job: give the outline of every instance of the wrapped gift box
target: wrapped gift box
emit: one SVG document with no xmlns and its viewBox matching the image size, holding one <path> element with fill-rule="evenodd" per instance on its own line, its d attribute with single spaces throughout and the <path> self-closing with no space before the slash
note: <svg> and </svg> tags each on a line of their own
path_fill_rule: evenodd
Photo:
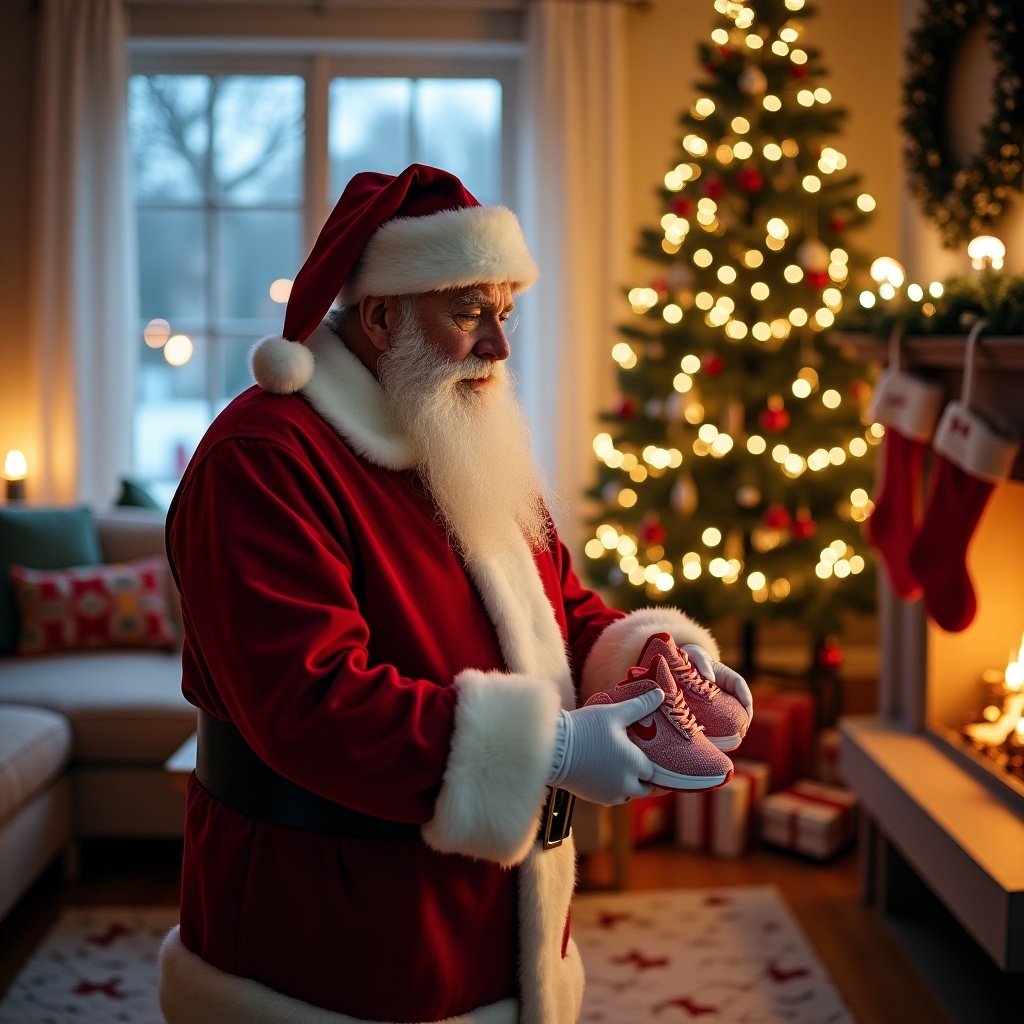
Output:
<svg viewBox="0 0 1024 1024">
<path fill-rule="evenodd" d="M 763 841 L 824 860 L 834 855 L 852 840 L 855 830 L 856 796 L 848 790 L 805 778 L 766 797 L 760 808 L 760 834 Z"/>
<path fill-rule="evenodd" d="M 675 792 L 656 792 L 648 796 L 634 799 L 630 803 L 632 843 L 637 846 L 672 837 L 675 818 Z"/>
<path fill-rule="evenodd" d="M 734 777 L 726 784 L 713 790 L 680 793 L 676 795 L 675 812 L 676 843 L 685 849 L 695 850 L 723 857 L 736 857 L 742 855 L 750 845 L 754 832 L 755 812 L 761 800 L 768 791 L 769 769 L 766 764 L 749 761 L 736 761 Z"/>
<path fill-rule="evenodd" d="M 780 711 L 790 716 L 793 748 L 792 753 L 792 776 L 784 782 L 780 779 L 774 780 L 777 787 L 787 784 L 791 779 L 812 777 L 815 767 L 815 744 L 817 708 L 813 695 L 807 692 L 766 689 L 757 689 L 754 700 L 754 719 L 751 728 L 757 725 L 758 717 L 768 711 Z M 743 756 L 751 756 L 745 748 Z"/>
<path fill-rule="evenodd" d="M 762 707 L 761 698 L 755 693 L 754 700 L 754 716 L 747 733 L 739 750 L 745 759 L 765 763 L 770 767 L 771 788 L 780 788 L 798 779 L 796 751 L 797 747 L 795 718 L 790 708 Z"/>
<path fill-rule="evenodd" d="M 733 758 L 735 773 L 734 778 L 738 776 L 750 777 L 752 785 L 752 811 L 756 811 L 765 797 L 771 790 L 771 770 L 769 764 L 745 758 Z"/>
</svg>

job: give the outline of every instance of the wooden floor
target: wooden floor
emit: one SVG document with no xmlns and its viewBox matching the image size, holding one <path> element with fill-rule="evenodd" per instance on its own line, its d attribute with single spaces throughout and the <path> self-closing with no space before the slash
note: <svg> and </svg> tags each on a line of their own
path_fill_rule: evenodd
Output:
<svg viewBox="0 0 1024 1024">
<path fill-rule="evenodd" d="M 935 1003 L 878 917 L 860 903 L 856 857 L 853 851 L 824 866 L 784 853 L 760 848 L 737 860 L 719 860 L 683 852 L 668 844 L 657 844 L 633 852 L 628 888 L 638 890 L 771 884 L 778 887 L 831 975 L 853 1015 L 862 1024 L 948 1024 L 948 1019 Z M 178 891 L 180 844 L 173 842 L 137 841 L 82 843 L 80 879 L 70 884 L 63 882 L 59 866 L 52 868 L 0 925 L 0 993 L 5 991 L 23 963 L 65 905 L 176 905 Z M 580 862 L 581 889 L 606 887 L 611 877 L 611 861 L 603 853 Z"/>
</svg>

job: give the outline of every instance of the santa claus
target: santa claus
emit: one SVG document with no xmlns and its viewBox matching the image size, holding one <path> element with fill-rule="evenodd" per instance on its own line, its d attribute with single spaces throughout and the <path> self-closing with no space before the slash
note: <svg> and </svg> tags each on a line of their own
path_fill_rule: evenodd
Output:
<svg viewBox="0 0 1024 1024">
<path fill-rule="evenodd" d="M 217 416 L 187 468 L 168 515 L 168 552 L 183 606 L 183 692 L 199 709 L 199 755 L 187 797 L 180 922 L 161 948 L 161 1007 L 168 1022 L 433 1022 L 567 1024 L 579 1016 L 584 974 L 568 927 L 575 855 L 568 825 L 574 795 L 609 805 L 649 791 L 655 766 L 625 730 L 661 705 L 660 689 L 627 701 L 579 708 L 584 697 L 621 680 L 651 633 L 664 632 L 689 649 L 702 674 L 750 705 L 746 683 L 721 664 L 712 636 L 677 609 L 621 615 L 580 584 L 551 521 L 505 366 L 515 297 L 537 274 L 513 213 L 481 204 L 450 173 L 416 164 L 397 176 L 365 172 L 350 181 L 293 284 L 282 334 L 253 349 L 254 385 Z"/>
</svg>

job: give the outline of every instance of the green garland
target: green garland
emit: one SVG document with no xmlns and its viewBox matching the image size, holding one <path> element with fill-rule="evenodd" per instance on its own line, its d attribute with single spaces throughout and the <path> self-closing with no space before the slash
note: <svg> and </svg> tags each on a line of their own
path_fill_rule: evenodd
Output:
<svg viewBox="0 0 1024 1024">
<path fill-rule="evenodd" d="M 918 25 L 911 35 L 907 55 L 909 70 L 903 84 L 903 115 L 900 123 L 905 135 L 904 152 L 912 193 L 921 203 L 924 213 L 938 226 L 944 247 L 954 248 L 978 234 L 989 233 L 1015 192 L 1021 189 L 1024 125 L 1024 1 L 1015 0 L 926 0 Z M 992 94 L 992 116 L 982 129 L 982 143 L 979 152 L 963 167 L 956 166 L 945 145 L 947 102 L 950 63 L 966 32 L 981 19 L 987 20 L 987 39 L 997 65 Z"/>
<path fill-rule="evenodd" d="M 987 320 L 987 335 L 1024 336 L 1024 276 L 988 270 L 981 273 L 946 279 L 941 297 L 925 296 L 922 300 L 912 301 L 904 291 L 891 300 L 879 301 L 870 308 L 856 307 L 844 312 L 836 324 L 837 331 L 866 332 L 886 338 L 892 326 L 899 322 L 907 335 L 964 335 L 979 318 Z"/>
</svg>

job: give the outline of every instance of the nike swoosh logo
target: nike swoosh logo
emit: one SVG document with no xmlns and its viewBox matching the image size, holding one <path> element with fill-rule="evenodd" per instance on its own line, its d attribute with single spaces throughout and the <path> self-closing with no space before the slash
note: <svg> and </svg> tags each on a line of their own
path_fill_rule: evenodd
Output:
<svg viewBox="0 0 1024 1024">
<path fill-rule="evenodd" d="M 646 742 L 653 740 L 657 734 L 657 727 L 656 723 L 653 719 L 649 725 L 645 725 L 641 722 L 637 722 L 632 724 L 627 728 L 627 732 Z"/>
</svg>

